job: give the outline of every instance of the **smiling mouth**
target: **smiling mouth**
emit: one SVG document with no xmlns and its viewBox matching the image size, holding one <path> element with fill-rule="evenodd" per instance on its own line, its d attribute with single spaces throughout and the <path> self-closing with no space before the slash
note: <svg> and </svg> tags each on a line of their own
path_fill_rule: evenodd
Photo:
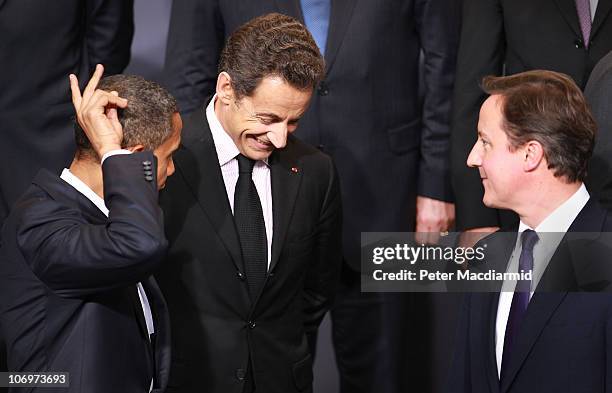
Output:
<svg viewBox="0 0 612 393">
<path fill-rule="evenodd" d="M 254 141 L 254 144 L 256 148 L 263 150 L 270 150 L 274 148 L 273 144 L 266 138 L 262 136 L 253 136 L 249 137 Z"/>
</svg>

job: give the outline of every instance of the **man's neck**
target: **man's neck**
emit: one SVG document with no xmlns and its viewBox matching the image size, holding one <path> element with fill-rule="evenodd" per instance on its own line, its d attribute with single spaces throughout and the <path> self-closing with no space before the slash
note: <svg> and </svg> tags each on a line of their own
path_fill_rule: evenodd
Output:
<svg viewBox="0 0 612 393">
<path fill-rule="evenodd" d="M 521 210 L 517 212 L 522 222 L 532 228 L 536 228 L 552 213 L 560 206 L 575 194 L 581 186 L 583 182 L 567 183 L 556 182 L 543 185 L 533 193 L 534 197 Z"/>
<path fill-rule="evenodd" d="M 80 159 L 75 157 L 69 168 L 70 172 L 84 183 L 93 191 L 102 198 L 104 197 L 103 188 L 103 177 L 101 164 L 95 159 Z"/>
<path fill-rule="evenodd" d="M 215 115 L 216 116 L 224 131 L 227 133 L 226 128 L 225 114 L 223 111 L 222 105 L 220 101 L 214 95 L 213 100 L 213 107 Z"/>
</svg>

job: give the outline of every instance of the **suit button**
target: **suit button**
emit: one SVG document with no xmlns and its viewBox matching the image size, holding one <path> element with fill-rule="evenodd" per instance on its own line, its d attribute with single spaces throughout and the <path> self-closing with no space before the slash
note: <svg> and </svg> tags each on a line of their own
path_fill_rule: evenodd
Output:
<svg viewBox="0 0 612 393">
<path fill-rule="evenodd" d="M 143 161 L 142 164 L 146 166 L 149 165 L 149 167 L 152 163 L 151 161 L 147 160 L 145 161 Z"/>
<path fill-rule="evenodd" d="M 243 381 L 245 379 L 246 373 L 244 369 L 240 368 L 239 367 L 236 371 L 236 378 L 241 381 Z"/>
<path fill-rule="evenodd" d="M 577 38 L 574 42 L 575 47 L 578 49 L 580 49 L 584 47 L 584 44 L 582 40 L 578 39 Z"/>
<path fill-rule="evenodd" d="M 318 147 L 317 148 L 322 151 L 325 149 L 325 145 L 321 144 L 320 144 L 316 146 Z"/>
<path fill-rule="evenodd" d="M 248 326 L 250 329 L 254 329 L 256 327 L 256 323 L 253 321 L 248 321 Z"/>
<path fill-rule="evenodd" d="M 245 280 L 245 276 L 241 271 L 237 271 L 237 276 L 240 280 L 244 281 Z"/>
<path fill-rule="evenodd" d="M 150 182 L 154 179 L 153 178 L 151 175 L 146 175 L 145 177 L 145 181 L 146 180 Z"/>
<path fill-rule="evenodd" d="M 326 96 L 329 94 L 329 90 L 325 82 L 323 81 L 319 83 L 318 90 L 318 94 L 321 96 Z"/>
</svg>

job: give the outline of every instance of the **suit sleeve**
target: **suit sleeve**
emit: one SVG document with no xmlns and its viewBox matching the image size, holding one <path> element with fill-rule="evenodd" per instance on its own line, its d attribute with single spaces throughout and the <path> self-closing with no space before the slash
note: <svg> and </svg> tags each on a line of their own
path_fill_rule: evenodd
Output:
<svg viewBox="0 0 612 393">
<path fill-rule="evenodd" d="M 466 161 L 470 151 L 477 139 L 477 124 L 480 108 L 487 95 L 479 88 L 483 77 L 489 75 L 502 75 L 505 49 L 504 20 L 501 5 L 498 0 L 464 0 L 462 28 L 457 63 L 457 74 L 454 91 L 451 142 L 451 168 L 457 215 L 457 229 L 462 230 L 472 228 L 490 226 L 500 226 L 497 210 L 485 207 L 482 201 L 484 192 L 477 169 L 467 167 Z"/>
<path fill-rule="evenodd" d="M 167 244 L 164 234 L 162 213 L 157 203 L 157 189 L 155 181 L 146 181 L 143 172 L 143 161 L 155 162 L 153 154 L 147 152 L 108 157 L 103 164 L 104 199 L 109 211 L 109 219 L 103 224 L 93 224 L 84 218 L 83 211 L 61 204 L 49 197 L 33 198 L 26 207 L 17 230 L 17 240 L 19 248 L 34 273 L 49 287 L 62 297 L 80 297 L 132 284 L 149 276 L 165 255 Z"/>
<path fill-rule="evenodd" d="M 419 177 L 418 190 L 419 195 L 440 200 L 451 201 L 453 197 L 450 179 L 449 157 L 450 145 L 450 126 L 451 104 L 460 26 L 460 0 L 419 0 L 416 4 L 417 25 L 424 58 L 423 68 L 424 98 L 422 120 L 423 127 L 421 137 L 421 159 L 419 169 Z"/>
<path fill-rule="evenodd" d="M 173 1 L 167 45 L 164 73 L 164 82 L 170 91 L 178 101 L 181 113 L 187 114 L 192 112 L 204 103 L 205 99 L 214 93 L 216 84 L 219 56 L 224 43 L 224 27 L 219 8 L 219 0 L 181 0 Z"/>
<path fill-rule="evenodd" d="M 325 314 L 330 308 L 337 286 L 342 260 L 342 223 L 342 217 L 341 198 L 336 169 L 329 158 L 329 179 L 326 193 L 319 218 L 313 261 L 315 265 L 308 272 L 303 292 L 304 300 L 304 325 L 311 352 L 314 353 L 317 330 Z"/>
<path fill-rule="evenodd" d="M 89 65 L 92 69 L 98 63 L 105 65 L 105 73 L 108 75 L 121 73 L 129 63 L 132 40 L 134 31 L 133 0 L 86 0 L 85 21 L 85 36 Z"/>
</svg>

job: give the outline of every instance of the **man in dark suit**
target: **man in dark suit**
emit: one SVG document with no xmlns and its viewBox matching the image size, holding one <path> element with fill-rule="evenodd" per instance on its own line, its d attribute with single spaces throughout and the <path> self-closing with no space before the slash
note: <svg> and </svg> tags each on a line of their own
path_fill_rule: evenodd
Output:
<svg viewBox="0 0 612 393">
<path fill-rule="evenodd" d="M 121 75 L 105 78 L 94 92 L 104 69 L 99 65 L 81 97 L 76 76 L 70 75 L 73 100 L 80 126 L 77 130 L 77 152 L 71 165 L 59 177 L 44 169 L 40 171 L 24 195 L 19 199 L 4 225 L 0 264 L 0 328 L 7 341 L 9 370 L 21 372 L 69 372 L 68 387 L 40 390 L 62 392 L 162 392 L 167 384 L 170 363 L 169 320 L 164 299 L 151 274 L 164 258 L 167 244 L 164 234 L 162 213 L 157 203 L 158 189 L 174 171 L 172 154 L 179 146 L 181 123 L 175 100 L 160 86 L 141 78 Z"/>
<path fill-rule="evenodd" d="M 12 205 L 26 189 L 40 168 L 46 168 L 55 173 L 70 164 L 75 150 L 72 121 L 73 110 L 65 76 L 74 72 L 83 82 L 92 72 L 97 63 L 105 64 L 107 74 L 120 73 L 128 65 L 133 33 L 133 0 L 63 0 L 56 2 L 29 0 L 0 0 L 0 53 L 4 54 L 0 67 L 0 83 L 3 92 L 0 96 L 0 133 L 2 140 L 0 147 L 0 156 L 3 160 L 0 166 L 0 224 L 7 215 Z"/>
<path fill-rule="evenodd" d="M 63 0 L 56 2 L 29 0 L 0 0 L 0 53 L 4 53 L 0 68 L 0 84 L 3 92 L 0 96 L 0 134 L 2 138 L 0 145 L 0 226 L 7 215 L 12 205 L 24 192 L 40 168 L 46 168 L 55 173 L 69 164 L 75 152 L 73 133 L 73 113 L 68 86 L 65 82 L 65 76 L 74 72 L 82 81 L 92 74 L 95 64 L 103 63 L 108 74 L 120 73 L 128 65 L 133 32 L 133 0 Z M 0 372 L 6 369 L 3 340 L 0 336 Z"/>
<path fill-rule="evenodd" d="M 520 222 L 509 243 L 504 235 L 496 233 L 482 240 L 482 246 L 501 251 L 491 257 L 491 261 L 502 260 L 506 272 L 532 272 L 531 278 L 512 284 L 506 282 L 499 293 L 468 293 L 459 324 L 454 360 L 448 392 L 478 393 L 491 392 L 608 392 L 612 373 L 609 362 L 612 351 L 612 296 L 608 293 L 586 293 L 587 290 L 610 290 L 610 237 L 604 233 L 612 230 L 612 219 L 589 194 L 583 183 L 593 148 L 596 126 L 580 90 L 568 76 L 550 71 L 531 71 L 507 77 L 488 77 L 483 81 L 484 90 L 491 96 L 483 103 L 478 124 L 478 139 L 468 158 L 468 164 L 478 169 L 485 191 L 483 202 L 489 207 L 510 209 L 518 214 Z M 586 257 L 594 250 L 604 250 L 595 258 Z M 501 240 L 506 240 L 505 248 L 492 247 Z"/>
<path fill-rule="evenodd" d="M 269 14 L 254 19 L 237 29 L 229 38 L 221 56 L 215 94 L 206 107 L 198 110 L 186 121 L 183 144 L 175 156 L 177 173 L 161 196 L 170 248 L 168 260 L 156 276 L 169 304 L 173 329 L 173 361 L 168 391 L 181 392 L 239 393 L 244 392 L 288 393 L 312 391 L 312 346 L 319 323 L 330 305 L 336 286 L 341 260 L 341 207 L 337 176 L 330 158 L 291 135 L 306 110 L 315 86 L 323 74 L 324 62 L 310 34 L 296 19 L 281 14 Z"/>
<path fill-rule="evenodd" d="M 501 225 L 509 225 L 516 222 L 516 215 L 486 207 L 482 202 L 483 190 L 477 171 L 463 165 L 473 144 L 479 109 L 486 97 L 478 85 L 485 75 L 509 75 L 533 69 L 546 69 L 560 72 L 570 75 L 579 87 L 583 88 L 594 65 L 612 49 L 612 40 L 606 39 L 612 35 L 612 0 L 549 0 L 543 1 L 521 0 L 465 0 L 463 4 L 462 28 L 453 103 L 451 146 L 452 179 L 456 205 L 458 229 L 487 233 L 493 231 Z"/>
<path fill-rule="evenodd" d="M 449 134 L 450 108 L 459 26 L 459 2 L 454 0 L 408 0 L 385 2 L 344 0 L 326 1 L 273 0 L 241 1 L 221 1 L 186 0 L 174 2 L 170 28 L 165 70 L 169 87 L 187 112 L 199 108 L 216 84 L 218 55 L 225 39 L 237 26 L 252 17 L 274 11 L 290 15 L 304 22 L 312 33 L 326 61 L 325 78 L 318 86 L 308 111 L 300 122 L 299 137 L 331 156 L 338 168 L 343 200 L 343 269 L 340 289 L 332 313 L 334 343 L 343 392 L 401 391 L 408 389 L 397 385 L 404 377 L 404 371 L 424 364 L 421 357 L 411 368 L 402 364 L 415 351 L 418 343 L 405 341 L 415 334 L 406 333 L 417 325 L 412 317 L 422 313 L 420 300 L 394 294 L 361 294 L 360 289 L 360 233 L 370 231 L 410 231 L 437 232 L 449 229 L 454 216 L 451 200 L 449 160 Z M 424 103 L 419 97 L 419 70 L 424 77 Z M 419 52 L 424 51 L 424 68 L 419 67 Z M 408 311 L 409 303 L 416 306 L 417 310 Z"/>
<path fill-rule="evenodd" d="M 594 151 L 589 167 L 589 171 L 586 182 L 589 189 L 604 207 L 608 210 L 612 209 L 612 162 L 610 158 L 612 154 L 612 114 L 610 110 L 612 106 L 612 52 L 610 52 L 597 63 L 588 81 L 585 91 L 585 95 L 598 126 Z"/>
</svg>

